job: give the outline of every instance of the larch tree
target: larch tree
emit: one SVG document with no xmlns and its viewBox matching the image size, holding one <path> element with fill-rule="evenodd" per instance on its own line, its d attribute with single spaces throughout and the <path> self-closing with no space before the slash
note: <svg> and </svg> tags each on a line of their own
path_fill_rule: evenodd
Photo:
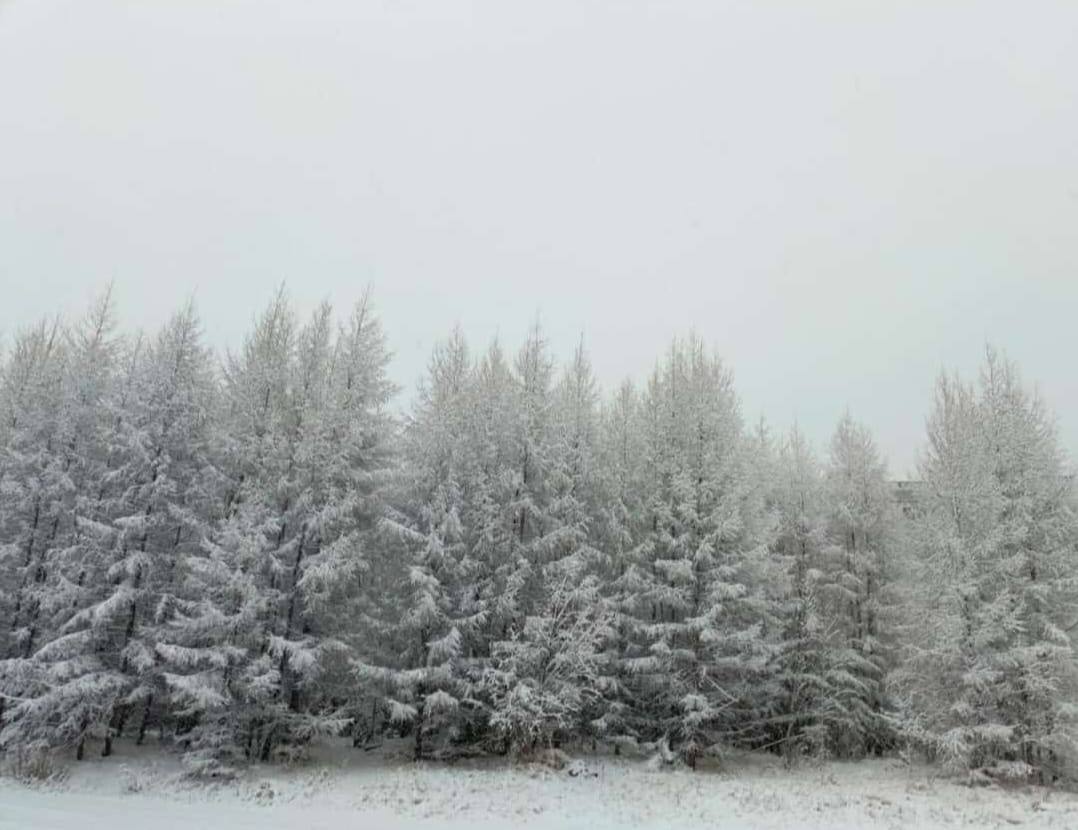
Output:
<svg viewBox="0 0 1078 830">
<path fill-rule="evenodd" d="M 594 736 L 612 688 L 611 661 L 607 648 L 612 636 L 612 613 L 601 592 L 598 551 L 594 545 L 600 484 L 596 472 L 597 392 L 589 361 L 581 343 L 554 392 L 549 414 L 543 409 L 547 370 L 538 331 L 534 329 L 518 361 L 525 411 L 524 461 L 535 464 L 534 469 L 523 468 L 522 482 L 543 475 L 543 487 L 533 486 L 527 515 L 521 518 L 534 524 L 530 541 L 533 552 L 526 559 L 531 581 L 529 603 L 511 638 L 494 643 L 495 668 L 490 674 L 493 690 L 492 725 L 519 748 L 558 744 L 570 737 Z"/>
<path fill-rule="evenodd" d="M 459 328 L 435 347 L 412 414 L 404 429 L 402 445 L 403 472 L 397 511 L 386 518 L 386 524 L 401 540 L 409 563 L 394 590 L 401 595 L 391 632 L 396 641 L 396 659 L 387 667 L 362 665 L 361 676 L 385 685 L 387 715 L 391 722 L 411 724 L 416 759 L 449 755 L 463 738 L 465 720 L 474 705 L 462 664 L 466 635 L 474 639 L 482 628 L 483 614 L 471 608 L 464 612 L 472 571 L 468 562 L 463 518 L 467 462 L 465 451 L 473 368 L 464 335 Z"/>
<path fill-rule="evenodd" d="M 602 557 L 601 569 L 604 594 L 613 612 L 614 687 L 608 697 L 606 709 L 600 718 L 599 731 L 613 741 L 617 752 L 624 746 L 635 746 L 647 731 L 647 724 L 640 718 L 641 708 L 634 694 L 629 650 L 635 628 L 634 617 L 636 598 L 646 585 L 647 553 L 641 541 L 645 535 L 643 496 L 646 472 L 640 396 L 630 381 L 624 381 L 601 409 L 598 460 L 603 498 L 598 519 L 598 547 Z"/>
<path fill-rule="evenodd" d="M 854 757 L 914 746 L 977 778 L 1072 779 L 1078 766 L 1078 673 L 1071 633 L 1078 627 L 1078 497 L 1050 412 L 1009 361 L 990 348 L 975 384 L 947 374 L 938 380 L 914 503 L 902 519 L 870 431 L 847 415 L 839 421 L 822 465 L 797 429 L 776 442 L 765 427 L 745 429 L 730 370 L 696 336 L 674 341 L 639 391 L 628 382 L 604 400 L 582 345 L 560 371 L 537 324 L 511 359 L 496 341 L 474 360 L 459 328 L 437 345 L 407 418 L 393 416 L 388 345 L 368 292 L 345 317 L 322 303 L 301 322 L 282 288 L 256 320 L 238 352 L 215 362 L 190 303 L 150 337 L 120 335 L 109 291 L 77 322 L 47 321 L 19 332 L 0 358 L 0 749 L 124 752 L 117 738 L 171 741 L 194 776 L 227 776 L 244 762 L 301 757 L 315 738 L 350 735 L 357 745 L 387 733 L 409 738 L 416 760 L 604 741 L 694 765 L 731 747 Z"/>
<path fill-rule="evenodd" d="M 1077 690 L 1073 647 L 1067 632 L 1073 621 L 1076 528 L 1070 479 L 1065 473 L 1053 423 L 1040 399 L 1027 392 L 1014 365 L 989 348 L 977 388 L 945 375 L 939 379 L 921 472 L 927 488 L 925 512 L 920 524 L 920 612 L 932 625 L 910 644 L 910 657 L 900 677 L 905 706 L 907 736 L 923 743 L 954 766 L 993 776 L 1014 777 L 1071 775 L 1074 761 L 1073 706 Z"/>
<path fill-rule="evenodd" d="M 778 521 L 773 548 L 783 578 L 778 610 L 781 623 L 772 660 L 770 682 L 775 685 L 766 694 L 769 709 L 766 722 L 771 735 L 770 743 L 789 759 L 801 754 L 819 754 L 825 749 L 831 722 L 841 705 L 836 697 L 829 644 L 828 621 L 821 606 L 821 585 L 824 580 L 825 509 L 820 464 L 801 431 L 795 425 L 778 448 L 774 502 Z"/>
<path fill-rule="evenodd" d="M 828 514 L 825 577 L 821 590 L 827 612 L 833 622 L 833 652 L 835 695 L 840 708 L 832 728 L 831 743 L 836 754 L 848 756 L 882 752 L 895 744 L 886 691 L 888 675 L 895 662 L 895 557 L 899 541 L 896 506 L 886 468 L 869 430 L 846 413 L 840 420 L 833 435 L 825 475 Z"/>
<path fill-rule="evenodd" d="M 25 531 L 25 565 L 20 592 L 16 634 L 19 652 L 0 666 L 6 688 L 17 689 L 17 705 L 10 707 L 0 741 L 5 745 L 74 745 L 81 759 L 87 737 L 106 733 L 113 703 L 125 686 L 115 670 L 119 655 L 115 635 L 121 601 L 105 602 L 116 594 L 110 581 L 117 537 L 111 522 L 123 490 L 113 480 L 119 464 L 118 435 L 124 424 L 124 405 L 133 379 L 138 349 L 123 352 L 124 344 L 116 337 L 112 291 L 106 292 L 77 324 L 64 332 L 63 359 L 49 386 L 55 393 L 32 450 L 44 465 L 30 502 L 31 516 Z"/>
<path fill-rule="evenodd" d="M 62 500 L 63 478 L 58 475 L 60 418 L 65 414 L 64 381 L 66 352 L 63 333 L 58 320 L 42 322 L 17 334 L 4 366 L 1 420 L 4 434 L 3 454 L 0 460 L 0 486 L 3 498 L 3 511 L 0 515 L 2 539 L 3 588 L 1 609 L 3 614 L 2 658 L 25 657 L 30 643 L 30 630 L 26 623 L 40 597 L 36 595 L 37 565 L 41 530 L 50 523 L 49 515 Z"/>
<path fill-rule="evenodd" d="M 765 550 L 749 531 L 756 526 L 747 513 L 749 492 L 743 429 L 730 373 L 718 358 L 710 355 L 696 336 L 674 344 L 649 381 L 643 416 L 647 463 L 650 469 L 647 491 L 646 567 L 635 569 L 636 593 L 630 604 L 636 629 L 623 663 L 633 673 L 637 699 L 650 711 L 652 738 L 673 744 L 691 765 L 703 754 L 718 751 L 720 734 L 730 729 L 742 693 L 759 673 L 764 653 L 760 645 L 765 622 L 759 584 L 754 575 L 764 561 Z M 623 590 L 633 584 L 623 579 Z"/>
<path fill-rule="evenodd" d="M 169 649 L 172 622 L 197 596 L 186 591 L 183 580 L 190 559 L 199 557 L 217 514 L 222 482 L 214 459 L 212 426 L 215 412 L 216 380 L 211 354 L 202 342 L 201 327 L 192 301 L 173 316 L 144 351 L 129 401 L 122 435 L 125 461 L 118 471 L 126 490 L 116 519 L 118 556 L 112 568 L 118 588 L 126 595 L 127 608 L 122 620 L 119 670 L 126 683 L 126 694 L 115 702 L 105 752 L 110 752 L 112 733 L 120 734 L 138 709 L 138 734 L 141 741 L 153 716 L 156 700 L 158 728 L 162 714 L 183 695 L 170 687 L 170 660 L 178 655 Z"/>
</svg>

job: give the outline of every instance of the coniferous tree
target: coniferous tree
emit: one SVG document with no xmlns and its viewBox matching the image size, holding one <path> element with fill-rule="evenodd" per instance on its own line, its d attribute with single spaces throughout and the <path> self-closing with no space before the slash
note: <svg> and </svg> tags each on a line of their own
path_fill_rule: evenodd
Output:
<svg viewBox="0 0 1078 830">
<path fill-rule="evenodd" d="M 416 759 L 594 741 L 650 747 L 691 764 L 728 746 L 855 756 L 886 751 L 902 740 L 976 775 L 1051 778 L 1074 774 L 1078 672 L 1070 638 L 1078 592 L 1078 504 L 1051 417 L 1011 364 L 990 349 L 976 385 L 946 375 L 939 380 L 916 507 L 900 520 L 884 465 L 868 430 L 845 415 L 821 466 L 797 429 L 775 446 L 765 426 L 746 431 L 729 371 L 696 337 L 674 342 L 639 393 L 628 382 L 603 403 L 582 346 L 560 374 L 537 324 L 512 362 L 496 342 L 474 363 L 459 329 L 438 345 L 403 430 L 389 412 L 386 341 L 368 294 L 340 323 L 325 303 L 301 325 L 282 289 L 255 323 L 240 352 L 216 368 L 189 303 L 152 338 L 117 335 L 110 292 L 73 325 L 49 321 L 18 334 L 0 365 L 0 744 L 7 748 L 67 746 L 82 758 L 89 740 L 109 755 L 121 735 L 141 741 L 150 730 L 178 746 L 191 773 L 222 776 L 242 761 L 295 756 L 315 737 L 351 733 L 357 743 L 387 731 L 409 736 Z"/>
<path fill-rule="evenodd" d="M 19 653 L 0 665 L 4 685 L 19 702 L 8 711 L 0 741 L 6 746 L 19 744 L 74 745 L 82 758 L 86 738 L 106 731 L 114 703 L 125 687 L 116 670 L 115 634 L 122 602 L 110 588 L 109 577 L 115 554 L 114 506 L 123 493 L 113 480 L 119 463 L 118 434 L 123 427 L 124 407 L 133 379 L 138 349 L 121 354 L 123 344 L 116 336 L 111 292 L 106 292 L 77 324 L 64 333 L 63 360 L 49 367 L 60 371 L 47 386 L 54 390 L 53 408 L 24 450 L 37 456 L 41 477 L 32 483 L 31 515 L 23 542 L 25 557 L 18 602 L 16 637 Z"/>
<path fill-rule="evenodd" d="M 898 540 L 896 506 L 886 476 L 886 467 L 867 428 L 855 422 L 848 413 L 840 421 L 833 436 L 825 474 L 828 515 L 825 574 L 821 592 L 834 629 L 832 637 L 835 697 L 840 707 L 832 727 L 831 744 L 838 754 L 847 756 L 884 751 L 894 743 L 885 684 L 895 659 L 894 557 Z"/>
<path fill-rule="evenodd" d="M 734 713 L 748 705 L 747 697 L 767 658 L 762 636 L 768 615 L 759 574 L 767 553 L 753 533 L 758 524 L 748 514 L 750 490 L 745 468 L 746 448 L 731 376 L 719 360 L 707 354 L 700 339 L 672 345 L 666 361 L 657 369 L 649 382 L 645 405 L 644 426 L 649 477 L 645 545 L 647 565 L 634 571 L 635 586 L 625 579 L 622 587 L 637 587 L 631 606 L 635 621 L 633 641 L 628 645 L 626 665 L 633 674 L 639 704 L 649 710 L 652 736 L 677 745 L 682 756 L 692 765 L 701 754 L 718 750 L 719 736 L 741 726 Z"/>
<path fill-rule="evenodd" d="M 1066 631 L 1073 601 L 1076 529 L 1069 478 L 1065 475 L 1053 425 L 1040 400 L 1026 392 L 1015 367 L 989 348 L 977 389 L 953 377 L 941 377 L 929 426 L 929 445 L 922 463 L 927 502 L 918 537 L 921 547 L 919 613 L 932 624 L 912 642 L 911 657 L 900 679 L 905 698 L 907 735 L 923 741 L 954 766 L 1004 777 L 1056 776 L 1073 764 L 1074 744 L 1072 705 L 1077 690 L 1072 646 Z"/>
<path fill-rule="evenodd" d="M 547 438 L 526 438 L 525 453 L 544 460 L 544 484 L 529 506 L 530 520 L 536 524 L 530 606 L 512 639 L 495 642 L 495 669 L 490 676 L 493 687 L 492 725 L 516 745 L 527 747 L 594 735 L 602 726 L 601 718 L 608 698 L 613 694 L 609 645 L 612 635 L 612 612 L 600 591 L 599 554 L 594 545 L 599 482 L 595 472 L 597 395 L 589 361 L 581 344 L 554 393 Z M 543 388 L 545 368 L 536 329 L 519 360 L 525 404 Z M 540 434 L 539 414 L 524 410 L 530 435 Z"/>
<path fill-rule="evenodd" d="M 510 368 L 499 343 L 495 340 L 475 367 L 468 403 L 470 415 L 465 432 L 466 477 L 464 514 L 465 568 L 466 578 L 462 593 L 462 614 L 473 621 L 465 633 L 463 672 L 476 708 L 475 717 L 485 724 L 490 716 L 489 673 L 492 665 L 493 643 L 508 637 L 518 615 L 522 583 L 518 573 L 517 538 L 515 527 L 518 448 L 516 441 L 517 388 Z"/>
<path fill-rule="evenodd" d="M 614 740 L 616 752 L 624 745 L 634 746 L 649 730 L 642 703 L 635 695 L 639 688 L 631 682 L 633 665 L 629 650 L 635 630 L 634 614 L 638 594 L 644 589 L 647 566 L 646 550 L 641 541 L 645 535 L 643 496 L 646 473 L 640 396 L 630 381 L 625 381 L 602 409 L 598 452 L 603 500 L 600 508 L 599 533 L 604 591 L 613 612 L 614 633 L 611 647 L 614 653 L 613 684 L 598 730 Z"/>
<path fill-rule="evenodd" d="M 25 624 L 39 598 L 35 595 L 36 557 L 40 543 L 39 534 L 49 523 L 49 512 L 62 498 L 63 479 L 58 474 L 59 421 L 65 411 L 63 395 L 66 352 L 63 334 L 58 321 L 43 321 L 18 334 L 4 366 L 1 420 L 4 439 L 0 482 L 3 498 L 2 528 L 3 538 L 2 645 L 4 658 L 26 657 L 30 631 Z"/>
<path fill-rule="evenodd" d="M 779 448 L 775 505 L 778 521 L 774 550 L 784 579 L 778 610 L 781 622 L 772 663 L 774 689 L 769 693 L 771 708 L 767 721 L 775 744 L 788 758 L 800 753 L 817 754 L 824 749 L 829 726 L 842 704 L 837 700 L 830 663 L 829 632 L 821 604 L 820 587 L 824 578 L 822 550 L 824 545 L 824 503 L 819 463 L 800 430 L 795 425 Z"/>
<path fill-rule="evenodd" d="M 467 461 L 465 453 L 472 366 L 464 335 L 459 328 L 435 348 L 412 415 L 405 428 L 403 439 L 403 483 L 398 514 L 386 520 L 401 538 L 408 555 L 408 567 L 397 589 L 402 595 L 399 622 L 395 629 L 399 652 L 398 661 L 383 672 L 368 666 L 365 674 L 373 680 L 383 679 L 387 686 L 387 707 L 391 721 L 411 723 L 416 759 L 445 754 L 463 737 L 463 725 L 470 704 L 469 689 L 462 663 L 466 635 L 474 639 L 481 630 L 482 613 L 463 613 L 471 572 L 467 559 L 463 519 Z"/>
</svg>

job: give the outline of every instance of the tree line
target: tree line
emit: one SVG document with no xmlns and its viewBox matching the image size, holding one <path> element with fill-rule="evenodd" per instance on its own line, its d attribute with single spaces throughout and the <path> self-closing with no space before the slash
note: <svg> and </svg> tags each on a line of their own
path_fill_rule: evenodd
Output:
<svg viewBox="0 0 1078 830">
<path fill-rule="evenodd" d="M 394 415 L 387 341 L 368 293 L 344 316 L 325 304 L 300 321 L 283 289 L 256 319 L 238 351 L 219 359 L 207 348 L 194 305 L 186 304 L 154 336 L 120 334 L 110 291 L 78 321 L 47 320 L 19 331 L 7 345 L 0 375 L 0 747 L 111 752 L 117 736 L 175 745 L 193 775 L 221 775 L 245 762 L 296 757 L 321 736 L 351 735 L 357 747 L 389 733 L 409 737 L 416 759 L 534 750 L 578 741 L 695 764 L 733 747 L 850 758 L 912 750 L 976 775 L 1052 779 L 1074 774 L 1078 674 L 1070 633 L 1078 624 L 1078 520 L 1073 482 L 1048 409 L 1006 358 L 990 348 L 975 382 L 948 373 L 938 378 L 913 505 L 901 510 L 870 430 L 844 414 L 822 458 L 796 428 L 782 434 L 743 421 L 730 369 L 695 334 L 672 342 L 644 383 L 601 393 L 582 344 L 559 366 L 538 324 L 511 354 L 497 341 L 475 353 L 457 328 L 436 346 L 409 414 Z"/>
</svg>

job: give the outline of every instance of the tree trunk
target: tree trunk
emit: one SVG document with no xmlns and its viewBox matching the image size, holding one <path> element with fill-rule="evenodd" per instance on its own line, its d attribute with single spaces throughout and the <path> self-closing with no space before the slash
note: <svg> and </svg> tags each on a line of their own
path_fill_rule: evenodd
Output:
<svg viewBox="0 0 1078 830">
<path fill-rule="evenodd" d="M 153 696 L 152 694 L 147 697 L 145 705 L 143 718 L 139 728 L 136 745 L 142 746 L 145 736 L 150 718 L 153 701 Z"/>
<path fill-rule="evenodd" d="M 76 749 L 76 760 L 81 762 L 84 758 L 85 748 L 86 730 L 89 724 L 88 719 L 84 717 L 81 723 L 80 734 Z"/>
<path fill-rule="evenodd" d="M 421 712 L 417 718 L 415 726 L 414 757 L 414 761 L 418 761 L 422 760 L 424 748 L 423 747 L 423 717 Z"/>
</svg>

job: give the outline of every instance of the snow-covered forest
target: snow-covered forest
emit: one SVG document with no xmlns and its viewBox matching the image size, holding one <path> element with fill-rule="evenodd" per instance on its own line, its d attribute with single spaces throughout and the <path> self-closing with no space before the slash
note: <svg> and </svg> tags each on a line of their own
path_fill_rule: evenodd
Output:
<svg viewBox="0 0 1078 830">
<path fill-rule="evenodd" d="M 1048 408 L 1002 353 L 988 348 L 978 377 L 939 376 L 931 412 L 907 414 L 927 424 L 917 481 L 901 502 L 869 430 L 848 413 L 837 419 L 830 444 L 819 451 L 797 430 L 744 422 L 731 368 L 696 334 L 671 342 L 643 384 L 599 389 L 583 342 L 572 355 L 553 355 L 538 324 L 522 343 L 474 344 L 454 329 L 436 346 L 410 412 L 397 414 L 397 390 L 389 378 L 390 344 L 369 294 L 348 310 L 323 306 L 301 320 L 283 290 L 258 315 L 238 350 L 219 356 L 209 349 L 193 303 L 181 308 L 161 330 L 137 336 L 119 321 L 109 292 L 76 321 L 49 319 L 13 334 L 4 345 L 0 395 L 0 743 L 6 753 L 56 749 L 75 758 L 116 753 L 151 736 L 173 748 L 193 776 L 223 774 L 249 762 L 296 759 L 324 739 L 348 737 L 359 747 L 388 735 L 406 740 L 415 759 L 534 753 L 554 747 L 604 746 L 687 765 L 740 750 L 765 750 L 786 759 L 911 754 L 975 776 L 1048 782 L 1077 777 L 1078 664 L 1071 636 L 1078 623 L 1078 521 L 1073 481 Z"/>
</svg>

